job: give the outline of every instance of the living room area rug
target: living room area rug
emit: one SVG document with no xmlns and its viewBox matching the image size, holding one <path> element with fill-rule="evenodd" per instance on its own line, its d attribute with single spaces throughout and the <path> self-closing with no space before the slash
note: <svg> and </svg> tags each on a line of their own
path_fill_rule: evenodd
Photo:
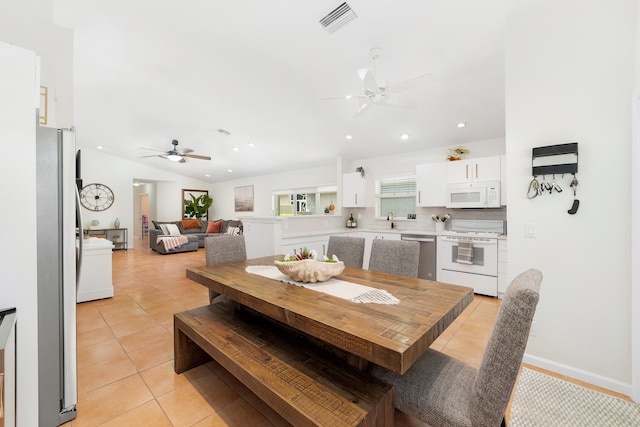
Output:
<svg viewBox="0 0 640 427">
<path fill-rule="evenodd" d="M 621 427 L 640 426 L 640 405 L 636 404 L 547 375 L 523 367 L 511 407 L 509 426 L 514 427 L 554 426 L 563 427 L 573 426 L 580 427 Z"/>
</svg>

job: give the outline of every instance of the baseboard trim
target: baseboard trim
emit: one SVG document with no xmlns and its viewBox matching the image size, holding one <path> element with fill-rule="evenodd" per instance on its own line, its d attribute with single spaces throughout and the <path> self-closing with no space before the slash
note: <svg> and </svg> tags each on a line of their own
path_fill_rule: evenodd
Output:
<svg viewBox="0 0 640 427">
<path fill-rule="evenodd" d="M 523 357 L 523 362 L 547 370 L 579 380 L 628 396 L 632 396 L 632 385 L 596 374 L 584 370 L 560 363 L 539 357 L 526 354 Z"/>
</svg>

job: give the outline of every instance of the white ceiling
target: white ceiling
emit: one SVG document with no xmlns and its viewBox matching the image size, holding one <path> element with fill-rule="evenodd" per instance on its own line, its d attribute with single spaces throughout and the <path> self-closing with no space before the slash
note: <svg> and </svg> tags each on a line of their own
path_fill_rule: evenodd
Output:
<svg viewBox="0 0 640 427">
<path fill-rule="evenodd" d="M 112 0 L 108 1 L 68 0 L 56 4 L 57 22 L 75 28 L 74 111 L 79 145 L 102 146 L 108 153 L 205 181 L 216 182 L 280 171 L 334 163 L 337 156 L 356 159 L 504 137 L 504 70 L 503 47 L 504 25 L 510 15 L 524 10 L 541 0 L 397 0 L 352 0 L 348 2 L 358 17 L 331 35 L 317 22 L 342 2 L 333 0 L 225 1 Z M 320 100 L 324 97 L 361 93 L 361 82 L 355 70 L 373 66 L 368 52 L 375 46 L 383 49 L 377 65 L 377 78 L 393 84 L 430 72 L 421 84 L 397 96 L 419 105 L 413 110 L 376 105 L 361 117 L 352 117 L 358 107 L 356 100 Z M 197 154 L 213 156 L 211 161 L 191 159 L 182 165 L 158 157 L 140 158 L 148 153 L 139 147 L 169 150 L 173 139 L 180 140 L 179 148 L 191 148 Z M 402 132 L 411 135 L 407 142 L 399 139 Z M 466 128 L 456 128 L 457 122 L 467 122 Z M 230 135 L 219 134 L 218 129 L 225 129 Z"/>
</svg>

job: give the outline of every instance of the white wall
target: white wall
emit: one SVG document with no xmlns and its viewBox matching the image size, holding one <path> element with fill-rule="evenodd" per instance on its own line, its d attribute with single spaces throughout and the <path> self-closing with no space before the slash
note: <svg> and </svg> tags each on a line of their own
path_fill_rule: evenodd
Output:
<svg viewBox="0 0 640 427">
<path fill-rule="evenodd" d="M 506 151 L 508 163 L 509 278 L 530 267 L 540 268 L 544 276 L 535 322 L 536 336 L 529 339 L 526 361 L 629 394 L 631 381 L 630 326 L 630 164 L 630 112 L 636 44 L 637 0 L 550 0 L 511 20 L 506 36 Z M 531 148 L 575 141 L 579 142 L 579 165 L 577 197 L 581 203 L 577 215 L 567 214 L 574 196 L 568 187 L 571 178 L 566 176 L 561 181 L 565 189 L 563 193 L 528 200 L 525 195 L 531 178 Z M 537 237 L 528 239 L 524 236 L 525 223 L 537 223 Z"/>
<path fill-rule="evenodd" d="M 259 216 L 272 216 L 272 190 L 300 188 L 324 185 L 335 185 L 337 177 L 336 164 L 325 166 L 300 170 L 290 170 L 277 174 L 258 176 L 244 179 L 232 180 L 213 184 L 210 195 L 213 199 L 211 219 L 221 218 L 228 219 Z M 234 187 L 254 185 L 254 212 L 235 212 L 234 205 Z"/>
<path fill-rule="evenodd" d="M 200 189 L 207 190 L 211 193 L 210 184 L 126 160 L 98 150 L 86 147 L 80 147 L 82 152 L 82 171 L 83 185 L 94 183 L 106 184 L 114 193 L 115 198 L 112 206 L 107 210 L 100 212 L 94 212 L 82 209 L 84 226 L 88 227 L 93 219 L 97 219 L 102 227 L 112 227 L 117 216 L 120 221 L 120 228 L 129 228 L 129 246 L 133 247 L 135 243 L 133 238 L 134 220 L 134 180 L 155 181 L 158 197 L 149 197 L 150 220 L 173 221 L 182 219 L 182 189 Z M 78 131 L 78 145 L 82 142 L 81 131 Z M 155 216 L 151 216 L 151 212 L 155 212 Z M 151 206 L 155 199 L 155 206 Z"/>
<path fill-rule="evenodd" d="M 0 40 L 18 46 L 34 51 L 41 60 L 40 65 L 40 84 L 49 87 L 49 120 L 46 126 L 53 127 L 63 127 L 67 128 L 73 126 L 73 35 L 71 30 L 54 25 L 53 21 L 52 0 L 1 0 L 0 5 Z"/>
<path fill-rule="evenodd" d="M 4 224 L 14 224 L 18 214 L 22 223 L 32 225 L 26 227 L 8 226 L 3 230 L 0 248 L 0 268 L 2 275 L 0 282 L 0 307 L 17 307 L 17 317 L 17 417 L 20 426 L 38 426 L 38 393 L 38 356 L 37 270 L 35 266 L 37 259 L 36 212 L 35 128 L 36 110 L 36 58 L 33 52 L 0 42 L 0 127 L 3 133 L 3 140 L 11 145 L 12 158 L 0 168 L 0 197 L 3 201 L 3 207 L 0 211 L 0 221 Z"/>
</svg>

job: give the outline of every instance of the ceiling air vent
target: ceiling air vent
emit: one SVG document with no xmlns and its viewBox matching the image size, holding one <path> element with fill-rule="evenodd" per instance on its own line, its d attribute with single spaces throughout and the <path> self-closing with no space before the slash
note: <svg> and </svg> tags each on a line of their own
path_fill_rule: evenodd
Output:
<svg viewBox="0 0 640 427">
<path fill-rule="evenodd" d="M 334 32 L 358 16 L 355 13 L 348 4 L 344 2 L 320 20 L 319 23 L 330 33 Z"/>
</svg>

